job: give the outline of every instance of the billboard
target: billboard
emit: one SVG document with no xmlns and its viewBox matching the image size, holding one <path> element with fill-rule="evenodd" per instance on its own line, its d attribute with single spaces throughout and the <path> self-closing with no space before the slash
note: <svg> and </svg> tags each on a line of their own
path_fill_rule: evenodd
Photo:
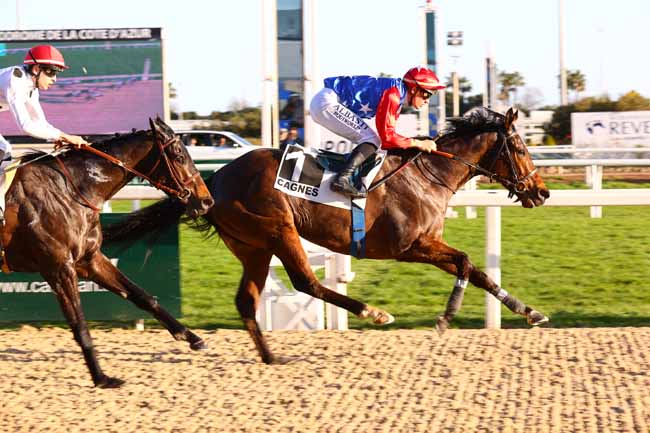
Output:
<svg viewBox="0 0 650 433">
<path fill-rule="evenodd" d="M 0 68 L 21 65 L 28 50 L 34 45 L 51 44 L 60 50 L 70 68 L 58 75 L 56 84 L 46 91 L 40 91 L 40 101 L 49 123 L 65 132 L 78 135 L 99 135 L 130 131 L 132 128 L 149 129 L 148 119 L 157 115 L 165 118 L 161 28 L 132 28 L 102 29 L 30 30 L 0 31 Z M 0 117 L 0 132 L 4 137 L 24 135 L 9 112 L 1 112 Z"/>
<path fill-rule="evenodd" d="M 571 114 L 571 121 L 572 141 L 575 146 L 582 147 L 650 147 L 650 111 L 630 111 L 628 112 L 588 112 Z"/>
<path fill-rule="evenodd" d="M 160 304 L 171 314 L 176 317 L 180 317 L 181 307 L 178 235 L 178 226 L 170 226 L 158 237 L 151 235 L 125 248 L 118 245 L 101 249 L 116 266 L 133 281 L 157 299 Z M 14 272 L 9 274 L 0 274 L 0 322 L 53 321 L 65 321 L 55 296 L 41 275 L 37 273 Z M 89 320 L 103 320 L 120 321 L 150 318 L 149 314 L 137 308 L 130 302 L 99 286 L 92 281 L 80 280 L 78 285 L 85 317 Z M 124 217 L 124 214 L 100 214 L 102 224 L 113 223 Z"/>
</svg>

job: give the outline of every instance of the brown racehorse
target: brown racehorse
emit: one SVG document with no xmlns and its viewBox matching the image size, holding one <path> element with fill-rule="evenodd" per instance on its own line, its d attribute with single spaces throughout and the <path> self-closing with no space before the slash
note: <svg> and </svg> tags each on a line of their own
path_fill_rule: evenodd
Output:
<svg viewBox="0 0 650 433">
<path fill-rule="evenodd" d="M 457 277 L 445 313 L 438 318 L 437 328 L 442 333 L 459 308 L 468 281 L 494 295 L 512 311 L 527 318 L 529 324 L 537 325 L 548 320 L 544 315 L 527 306 L 498 286 L 484 273 L 472 264 L 466 254 L 447 245 L 442 237 L 446 211 L 450 197 L 473 176 L 482 173 L 501 183 L 528 208 L 542 205 L 550 193 L 536 171 L 526 147 L 513 126 L 518 114 L 510 109 L 505 116 L 480 107 L 462 118 L 452 119 L 450 127 L 437 141 L 439 149 L 455 159 L 445 158 L 438 154 L 423 154 L 401 170 L 399 166 L 416 155 L 414 150 L 391 150 L 376 179 L 397 171 L 387 182 L 369 193 L 366 208 L 366 258 L 429 263 Z M 282 153 L 278 150 L 260 149 L 244 155 L 218 171 L 207 182 L 216 203 L 198 228 L 207 231 L 214 228 L 243 265 L 243 273 L 236 299 L 236 306 L 264 362 L 271 363 L 283 361 L 272 354 L 255 320 L 255 314 L 273 254 L 280 258 L 294 286 L 298 290 L 347 310 L 362 318 L 370 318 L 378 325 L 394 321 L 389 313 L 333 291 L 320 284 L 312 271 L 300 242 L 300 236 L 333 251 L 348 254 L 351 240 L 349 211 L 312 202 L 286 195 L 273 188 Z M 117 225 L 104 234 L 107 240 L 131 236 L 140 229 L 136 222 L 131 229 Z M 170 209 L 168 199 L 130 216 L 131 220 L 152 221 L 146 215 L 163 207 Z M 176 212 L 179 218 L 183 207 L 178 205 Z"/>
<path fill-rule="evenodd" d="M 59 156 L 46 156 L 42 153 L 33 153 L 25 156 L 12 184 L 6 195 L 6 222 L 2 238 L 8 264 L 12 271 L 39 272 L 49 284 L 55 294 L 76 341 L 81 347 L 94 384 L 104 388 L 119 387 L 124 381 L 105 375 L 101 370 L 80 302 L 77 278 L 86 278 L 127 299 L 159 320 L 177 340 L 187 340 L 194 350 L 204 347 L 202 339 L 188 330 L 159 305 L 155 299 L 121 273 L 100 250 L 102 239 L 99 215 L 100 207 L 137 174 L 149 179 L 151 183 L 185 203 L 190 216 L 195 217 L 206 213 L 214 202 L 183 144 L 162 120 L 150 121 L 152 131 L 140 131 L 116 137 L 81 150 L 70 150 Z"/>
</svg>

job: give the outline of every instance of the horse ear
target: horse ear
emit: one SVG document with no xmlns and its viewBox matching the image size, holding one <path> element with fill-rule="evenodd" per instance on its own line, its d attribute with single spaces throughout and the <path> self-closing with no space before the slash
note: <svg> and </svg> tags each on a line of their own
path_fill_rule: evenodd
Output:
<svg viewBox="0 0 650 433">
<path fill-rule="evenodd" d="M 510 107 L 507 112 L 505 116 L 505 127 L 506 131 L 510 130 L 510 129 L 512 125 L 516 119 L 516 114 L 513 109 L 514 108 Z"/>
<path fill-rule="evenodd" d="M 153 120 L 150 118 L 149 117 L 149 122 L 151 130 L 153 133 L 156 129 L 156 125 L 155 125 Z"/>
</svg>

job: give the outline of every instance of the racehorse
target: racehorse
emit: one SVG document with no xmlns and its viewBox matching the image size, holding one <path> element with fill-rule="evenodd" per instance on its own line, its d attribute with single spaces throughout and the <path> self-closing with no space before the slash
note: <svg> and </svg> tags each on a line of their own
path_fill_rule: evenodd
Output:
<svg viewBox="0 0 650 433">
<path fill-rule="evenodd" d="M 6 262 L 12 271 L 39 272 L 52 288 L 77 343 L 81 346 L 85 360 L 95 386 L 105 388 L 119 387 L 124 381 L 105 375 L 101 370 L 81 306 L 77 278 L 86 278 L 127 299 L 159 320 L 177 340 L 188 341 L 192 349 L 204 348 L 203 340 L 183 326 L 158 304 L 156 300 L 121 273 L 100 250 L 102 239 L 99 215 L 101 206 L 136 175 L 148 180 L 154 186 L 173 196 L 187 207 L 188 216 L 195 217 L 206 213 L 213 203 L 210 193 L 183 144 L 162 120 L 150 120 L 151 130 L 116 136 L 106 141 L 55 155 L 34 152 L 24 156 L 6 196 L 6 222 L 2 236 Z"/>
<path fill-rule="evenodd" d="M 391 150 L 377 176 L 379 180 L 394 172 L 393 177 L 370 192 L 367 198 L 365 221 L 367 258 L 429 263 L 457 277 L 444 314 L 437 319 L 437 329 L 442 333 L 459 309 L 468 281 L 494 295 L 512 311 L 527 318 L 529 324 L 537 325 L 549 320 L 546 316 L 527 306 L 493 282 L 487 275 L 472 264 L 466 254 L 447 245 L 442 237 L 446 211 L 450 197 L 474 175 L 483 174 L 505 186 L 527 208 L 542 205 L 550 194 L 536 170 L 525 145 L 513 126 L 519 114 L 511 109 L 504 115 L 480 107 L 461 118 L 450 119 L 450 128 L 437 139 L 439 153 L 418 155 L 416 150 Z M 284 361 L 272 354 L 255 320 L 255 315 L 273 254 L 281 260 L 294 286 L 298 290 L 347 310 L 361 318 L 370 318 L 377 324 L 386 324 L 395 320 L 389 313 L 331 290 L 320 284 L 312 271 L 300 241 L 300 237 L 339 253 L 348 254 L 351 240 L 349 211 L 289 196 L 273 188 L 282 154 L 279 150 L 260 149 L 245 154 L 224 167 L 206 180 L 216 204 L 202 219 L 197 228 L 207 232 L 214 229 L 243 264 L 243 273 L 236 297 L 236 306 L 264 362 L 271 363 Z M 109 240 L 132 236 L 145 227 L 144 222 L 156 223 L 146 215 L 164 207 L 171 213 L 170 198 L 128 216 L 133 226 L 108 226 L 105 238 Z M 177 217 L 183 212 L 180 204 L 176 209 Z"/>
</svg>

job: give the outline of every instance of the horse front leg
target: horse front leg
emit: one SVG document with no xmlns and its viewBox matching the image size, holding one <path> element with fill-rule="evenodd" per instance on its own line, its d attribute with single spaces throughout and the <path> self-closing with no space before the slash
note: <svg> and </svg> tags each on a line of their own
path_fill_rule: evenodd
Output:
<svg viewBox="0 0 650 433">
<path fill-rule="evenodd" d="M 43 276 L 50 285 L 57 298 L 63 313 L 73 333 L 75 340 L 82 349 L 83 356 L 92 378 L 94 385 L 101 388 L 115 388 L 119 387 L 125 382 L 121 379 L 109 377 L 103 373 L 99 365 L 96 352 L 94 348 L 93 343 L 81 306 L 80 296 L 78 290 L 78 280 L 77 275 L 71 266 L 64 265 L 59 271 L 51 274 L 44 274 Z"/>
<path fill-rule="evenodd" d="M 191 349 L 198 350 L 207 348 L 206 342 L 198 336 L 185 327 L 160 305 L 156 299 L 130 280 L 101 253 L 97 252 L 93 256 L 88 265 L 80 268 L 80 275 L 85 278 L 89 278 L 104 288 L 130 301 L 141 309 L 148 312 L 164 326 L 176 340 L 183 340 L 189 342 Z"/>
<path fill-rule="evenodd" d="M 529 307 L 499 286 L 488 276 L 472 264 L 466 254 L 449 246 L 441 241 L 422 239 L 412 245 L 410 249 L 400 255 L 397 259 L 401 261 L 412 262 L 429 263 L 457 277 L 454 287 L 448 301 L 444 314 L 437 318 L 436 328 L 441 335 L 447 329 L 451 321 L 461 307 L 465 289 L 469 282 L 478 287 L 483 289 L 494 296 L 513 312 L 527 318 L 528 324 L 535 326 L 547 322 L 548 318 L 541 313 Z"/>
</svg>

